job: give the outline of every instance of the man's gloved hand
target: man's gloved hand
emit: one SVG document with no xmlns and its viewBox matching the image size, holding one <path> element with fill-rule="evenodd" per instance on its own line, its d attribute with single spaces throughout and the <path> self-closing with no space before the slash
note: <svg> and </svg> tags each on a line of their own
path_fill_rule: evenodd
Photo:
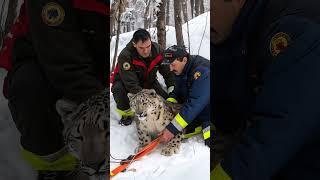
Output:
<svg viewBox="0 0 320 180">
<path fill-rule="evenodd" d="M 174 86 L 170 86 L 167 91 L 168 92 L 169 98 L 166 99 L 167 101 L 173 103 L 177 103 L 177 101 L 174 97 L 174 92 L 173 94 L 174 90 L 175 87 Z"/>
<path fill-rule="evenodd" d="M 176 99 L 171 97 L 170 97 L 165 100 L 172 103 L 178 103 Z"/>
<path fill-rule="evenodd" d="M 167 90 L 168 94 L 174 93 L 173 92 L 175 87 L 173 86 L 170 86 L 170 88 L 169 86 Z"/>
<path fill-rule="evenodd" d="M 209 147 L 211 150 L 211 145 L 213 144 L 212 141 L 212 139 L 210 138 L 206 139 L 205 140 L 205 145 Z"/>
</svg>

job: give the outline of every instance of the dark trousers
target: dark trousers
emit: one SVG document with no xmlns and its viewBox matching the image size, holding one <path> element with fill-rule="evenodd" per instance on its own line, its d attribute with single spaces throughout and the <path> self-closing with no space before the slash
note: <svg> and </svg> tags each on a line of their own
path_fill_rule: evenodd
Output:
<svg viewBox="0 0 320 180">
<path fill-rule="evenodd" d="M 111 90 L 113 94 L 114 99 L 117 105 L 117 108 L 121 110 L 126 110 L 130 108 L 128 96 L 127 95 L 129 91 L 127 90 L 122 82 L 123 81 L 115 81 L 112 86 Z M 154 89 L 156 92 L 158 94 L 164 98 L 165 99 L 167 99 L 169 97 L 167 93 L 163 90 L 159 82 L 157 81 L 156 81 L 152 84 L 147 86 L 146 89 Z"/>
<path fill-rule="evenodd" d="M 38 64 L 31 60 L 27 60 L 15 65 L 8 75 L 8 96 L 9 108 L 17 128 L 21 134 L 21 144 L 23 148 L 38 155 L 47 155 L 56 152 L 61 149 L 64 145 L 62 133 L 63 127 L 60 117 L 57 113 L 55 107 L 55 103 L 60 96 L 55 92 L 54 88 L 50 86 L 43 73 L 42 73 Z"/>
</svg>

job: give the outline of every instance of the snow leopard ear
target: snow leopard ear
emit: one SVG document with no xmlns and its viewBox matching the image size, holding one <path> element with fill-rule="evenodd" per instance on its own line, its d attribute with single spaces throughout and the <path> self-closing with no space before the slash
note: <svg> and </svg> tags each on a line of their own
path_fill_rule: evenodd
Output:
<svg viewBox="0 0 320 180">
<path fill-rule="evenodd" d="M 157 95 L 156 91 L 154 89 L 149 89 L 148 91 L 150 92 L 148 92 L 152 97 L 156 97 Z"/>
<path fill-rule="evenodd" d="M 63 99 L 59 99 L 56 103 L 56 109 L 59 115 L 60 115 L 63 122 L 64 124 L 66 120 L 67 120 L 69 115 L 77 109 L 77 104 L 69 100 Z"/>
<path fill-rule="evenodd" d="M 134 95 L 133 93 L 128 93 L 127 95 L 129 99 L 130 101 Z"/>
</svg>

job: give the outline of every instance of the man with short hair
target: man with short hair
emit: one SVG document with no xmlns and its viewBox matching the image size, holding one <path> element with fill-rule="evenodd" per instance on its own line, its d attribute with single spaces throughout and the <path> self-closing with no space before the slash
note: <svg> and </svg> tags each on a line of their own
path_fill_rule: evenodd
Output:
<svg viewBox="0 0 320 180">
<path fill-rule="evenodd" d="M 118 58 L 118 62 L 111 79 L 112 85 L 112 91 L 114 99 L 117 105 L 117 112 L 122 116 L 119 122 L 122 125 L 131 125 L 134 112 L 130 109 L 129 100 L 127 96 L 128 93 L 137 93 L 143 89 L 154 89 L 161 96 L 169 101 L 174 101 L 176 100 L 170 97 L 174 88 L 174 74 L 169 70 L 169 66 L 162 64 L 163 58 L 161 54 L 162 51 L 157 43 L 151 41 L 151 37 L 148 31 L 144 29 L 139 29 L 133 34 L 133 38 L 121 52 Z M 157 79 L 157 73 L 158 71 L 164 78 L 166 86 L 168 87 L 167 92 L 163 89 Z"/>
<path fill-rule="evenodd" d="M 183 105 L 180 111 L 162 133 L 161 138 L 161 142 L 169 142 L 173 137 L 187 127 L 187 131 L 193 131 L 196 123 L 202 124 L 203 137 L 207 146 L 211 147 L 210 138 L 210 75 L 210 61 L 198 55 L 189 55 L 186 51 L 184 47 L 174 45 L 164 51 L 164 58 L 166 59 L 166 63 L 170 63 L 170 70 L 176 74 L 176 87 L 173 94 L 177 101 Z"/>
<path fill-rule="evenodd" d="M 320 88 L 319 84 L 320 80 L 320 22 L 319 1 L 313 0 L 300 1 L 272 0 L 214 0 L 213 5 L 213 57 L 215 64 L 214 81 L 214 118 L 217 131 L 217 142 L 215 142 L 213 157 L 223 152 L 223 159 L 218 159 L 210 179 L 219 180 L 228 180 L 233 179 L 242 180 L 291 179 L 319 179 L 320 175 L 318 169 L 320 165 L 320 146 L 319 142 L 320 134 L 319 96 Z M 233 137 L 231 141 L 222 141 L 225 137 Z M 231 145 L 223 145 L 233 141 Z"/>
</svg>

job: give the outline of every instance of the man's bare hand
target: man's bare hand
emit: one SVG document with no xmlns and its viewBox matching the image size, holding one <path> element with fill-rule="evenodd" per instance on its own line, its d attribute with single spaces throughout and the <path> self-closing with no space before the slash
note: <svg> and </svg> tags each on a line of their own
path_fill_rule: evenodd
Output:
<svg viewBox="0 0 320 180">
<path fill-rule="evenodd" d="M 160 142 L 164 143 L 168 143 L 174 136 L 174 134 L 173 134 L 167 129 L 163 130 L 165 131 L 161 131 L 163 132 L 159 134 L 160 138 Z"/>
</svg>

